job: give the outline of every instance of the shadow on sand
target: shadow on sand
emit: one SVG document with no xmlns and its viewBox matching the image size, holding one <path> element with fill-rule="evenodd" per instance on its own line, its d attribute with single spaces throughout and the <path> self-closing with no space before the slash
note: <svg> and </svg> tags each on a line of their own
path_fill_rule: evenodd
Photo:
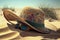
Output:
<svg viewBox="0 0 60 40">
<path fill-rule="evenodd" d="M 44 34 L 37 32 L 33 30 L 29 31 L 21 31 L 20 29 L 16 29 L 13 25 L 8 24 L 8 26 L 10 29 L 14 31 L 18 31 L 19 32 L 21 37 L 29 37 L 30 36 L 31 37 L 42 36 L 44 39 L 41 40 L 45 40 L 45 38 L 52 39 L 56 39 L 60 38 L 60 29 L 59 29 L 56 31 L 50 30 L 52 31 L 48 34 Z"/>
</svg>

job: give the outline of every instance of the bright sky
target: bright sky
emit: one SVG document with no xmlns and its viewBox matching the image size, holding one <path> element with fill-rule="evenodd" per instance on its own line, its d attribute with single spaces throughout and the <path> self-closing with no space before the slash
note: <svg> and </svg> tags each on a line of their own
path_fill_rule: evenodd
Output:
<svg viewBox="0 0 60 40">
<path fill-rule="evenodd" d="M 11 7 L 22 8 L 27 6 L 36 7 L 40 7 L 38 6 L 43 7 L 51 7 L 56 8 L 60 8 L 60 0 L 0 0 L 0 7 L 8 7 L 6 6 Z"/>
</svg>

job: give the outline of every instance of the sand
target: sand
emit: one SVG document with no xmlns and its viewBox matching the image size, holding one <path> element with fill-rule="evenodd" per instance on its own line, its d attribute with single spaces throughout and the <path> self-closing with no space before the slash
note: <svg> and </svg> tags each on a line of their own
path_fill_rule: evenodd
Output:
<svg viewBox="0 0 60 40">
<path fill-rule="evenodd" d="M 45 26 L 49 29 L 54 30 L 49 33 L 51 34 L 45 34 L 39 33 L 35 31 L 24 31 L 17 29 L 15 29 L 13 25 L 7 25 L 7 22 L 5 18 L 3 18 L 5 17 L 0 15 L 0 40 L 44 40 L 45 39 L 50 40 L 48 39 L 52 40 L 56 40 L 54 39 L 59 40 L 60 40 L 60 31 L 57 29 L 60 29 L 60 21 L 54 20 L 56 21 L 50 22 L 47 20 L 45 20 Z M 55 31 L 56 31 L 56 32 L 55 33 Z"/>
<path fill-rule="evenodd" d="M 42 34 L 34 31 L 27 31 L 27 32 L 16 29 L 12 25 L 8 26 L 7 23 L 6 19 L 4 18 L 4 16 L 0 16 L 0 39 L 4 39 L 5 40 L 5 39 L 12 39 L 13 40 L 14 39 L 15 40 L 16 39 L 16 40 L 42 40 L 42 39 L 59 39 L 60 38 L 60 33 L 57 33 L 57 32 L 52 32 L 50 34 Z M 47 24 L 49 23 L 55 25 L 56 26 L 56 28 L 53 27 L 47 27 L 53 30 L 53 29 L 56 31 L 60 28 L 59 22 L 60 23 L 59 21 L 53 21 L 53 22 L 50 22 L 48 20 L 45 20 L 45 24 Z M 56 29 L 57 28 L 57 29 Z"/>
</svg>

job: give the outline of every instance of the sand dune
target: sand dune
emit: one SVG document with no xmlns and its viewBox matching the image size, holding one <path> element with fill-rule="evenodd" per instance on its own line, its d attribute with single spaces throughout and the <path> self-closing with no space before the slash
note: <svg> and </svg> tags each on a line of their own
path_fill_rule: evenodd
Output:
<svg viewBox="0 0 60 40">
<path fill-rule="evenodd" d="M 58 39 L 59 40 L 60 37 L 60 33 L 51 32 L 50 34 L 42 34 L 34 31 L 26 32 L 25 31 L 19 31 L 19 30 L 14 29 L 11 25 L 10 28 L 8 27 L 7 23 L 4 18 L 2 17 L 2 19 L 0 20 L 0 39 L 7 39 L 8 40 L 9 39 L 15 40 L 16 39 L 16 40 L 41 40 L 46 38 L 46 39 Z M 55 22 L 49 22 L 47 20 L 45 20 L 46 23 L 45 24 L 50 23 L 50 25 L 51 27 L 47 27 L 53 30 L 58 30 L 55 27 L 51 26 L 51 24 L 54 24 L 55 25 L 57 23 L 58 24 L 56 27 L 59 28 L 60 26 L 58 27 L 59 24 L 59 22 L 56 22 L 56 23 Z M 6 23 L 2 23 L 2 21 Z M 12 29 L 14 29 L 13 31 Z M 4 21 L 3 21 L 4 20 Z M 55 23 L 55 24 L 54 24 Z M 11 28 L 12 28 L 12 29 Z M 15 31 L 14 31 L 15 30 Z"/>
<path fill-rule="evenodd" d="M 47 20 L 45 20 L 45 26 L 50 29 L 54 31 L 50 31 L 52 32 L 49 34 L 42 34 L 35 31 L 30 31 L 28 32 L 27 30 L 27 32 L 16 29 L 11 25 L 12 26 L 8 26 L 7 23 L 6 18 L 5 20 L 4 16 L 0 16 L 0 40 L 41 40 L 45 39 L 50 40 L 48 39 L 52 40 L 56 40 L 54 39 L 59 40 L 60 40 L 60 32 L 57 32 L 58 29 L 60 29 L 60 21 L 56 21 L 50 22 Z M 55 31 L 56 31 L 56 32 L 55 33 Z"/>
<path fill-rule="evenodd" d="M 7 22 L 4 17 L 0 16 L 0 40 L 1 40 L 5 39 L 4 40 L 8 39 L 6 40 L 13 39 L 19 36 L 19 33 L 16 31 L 14 31 L 10 30 L 7 24 Z"/>
</svg>

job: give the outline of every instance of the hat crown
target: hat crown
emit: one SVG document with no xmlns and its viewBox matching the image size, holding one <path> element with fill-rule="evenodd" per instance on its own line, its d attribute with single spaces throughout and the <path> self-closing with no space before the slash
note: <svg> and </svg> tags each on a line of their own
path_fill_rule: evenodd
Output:
<svg viewBox="0 0 60 40">
<path fill-rule="evenodd" d="M 27 8 L 23 9 L 23 10 L 21 14 L 21 17 L 25 18 L 26 20 L 31 21 L 37 23 L 43 23 L 44 21 L 44 12 L 43 11 L 39 9 L 30 8 Z"/>
</svg>

